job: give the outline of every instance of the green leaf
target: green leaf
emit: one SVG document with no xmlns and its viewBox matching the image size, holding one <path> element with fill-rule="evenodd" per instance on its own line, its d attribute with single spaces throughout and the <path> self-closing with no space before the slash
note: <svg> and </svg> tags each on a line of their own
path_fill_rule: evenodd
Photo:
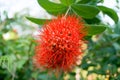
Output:
<svg viewBox="0 0 120 80">
<path fill-rule="evenodd" d="M 38 0 L 39 5 L 44 8 L 47 12 L 53 15 L 55 15 L 62 14 L 66 12 L 68 7 L 65 6 L 65 5 L 51 2 L 48 0 Z"/>
<path fill-rule="evenodd" d="M 19 69 L 23 68 L 23 66 L 27 61 L 28 60 L 27 57 L 24 57 L 20 60 L 16 61 L 17 69 Z"/>
<path fill-rule="evenodd" d="M 86 35 L 90 36 L 94 35 L 99 34 L 105 31 L 106 29 L 105 25 L 85 25 L 85 31 L 86 29 L 88 34 Z"/>
<path fill-rule="evenodd" d="M 90 2 L 92 0 L 81 0 L 76 3 L 84 4 Z"/>
<path fill-rule="evenodd" d="M 99 18 L 95 17 L 91 19 L 84 19 L 87 24 L 99 24 L 101 21 Z"/>
<path fill-rule="evenodd" d="M 26 18 L 34 23 L 41 25 L 42 25 L 46 22 L 51 20 L 49 19 L 41 19 L 29 17 L 26 17 Z"/>
<path fill-rule="evenodd" d="M 75 2 L 75 0 L 60 0 L 62 4 L 66 5 L 67 6 L 68 6 Z"/>
<path fill-rule="evenodd" d="M 12 61 L 11 56 L 10 55 L 6 55 L 4 56 L 0 56 L 0 65 L 2 68 L 5 64 L 6 65 L 9 67 L 9 66 Z"/>
<path fill-rule="evenodd" d="M 105 14 L 106 14 L 113 19 L 115 23 L 117 23 L 119 18 L 118 17 L 117 13 L 112 9 L 104 6 L 98 6 L 99 9 Z"/>
<path fill-rule="evenodd" d="M 99 13 L 99 9 L 97 7 L 85 4 L 72 4 L 72 6 L 71 6 L 73 11 L 78 15 L 83 17 L 84 18 L 90 19 L 94 17 Z"/>
</svg>

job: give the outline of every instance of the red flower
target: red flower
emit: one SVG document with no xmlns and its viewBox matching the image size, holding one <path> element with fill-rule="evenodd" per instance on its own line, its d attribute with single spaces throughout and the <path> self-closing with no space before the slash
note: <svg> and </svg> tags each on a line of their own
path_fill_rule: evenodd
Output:
<svg viewBox="0 0 120 80">
<path fill-rule="evenodd" d="M 83 43 L 83 38 L 85 35 L 85 34 L 82 30 L 84 27 L 82 22 L 80 22 L 80 19 L 75 17 L 76 16 L 67 16 L 66 18 L 64 17 L 59 17 L 56 19 L 54 19 L 47 24 L 43 26 L 43 28 L 40 35 L 40 39 L 38 41 L 39 44 L 36 47 L 36 53 L 34 57 L 35 63 L 37 66 L 41 66 L 48 69 L 57 69 L 61 70 L 66 71 L 70 70 L 75 64 L 76 66 L 76 61 L 78 60 L 78 56 L 82 54 L 83 53 L 82 50 L 81 46 Z"/>
</svg>

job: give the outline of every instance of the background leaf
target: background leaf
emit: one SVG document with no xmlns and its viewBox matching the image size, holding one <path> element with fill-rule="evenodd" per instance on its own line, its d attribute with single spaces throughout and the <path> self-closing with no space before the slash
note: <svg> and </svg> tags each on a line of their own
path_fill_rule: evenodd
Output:
<svg viewBox="0 0 120 80">
<path fill-rule="evenodd" d="M 99 9 L 96 7 L 90 5 L 84 4 L 73 4 L 72 6 L 72 10 L 78 15 L 83 17 L 84 18 L 88 18 L 89 19 L 94 17 L 99 13 Z"/>
<path fill-rule="evenodd" d="M 34 23 L 41 25 L 42 25 L 46 22 L 51 20 L 49 19 L 41 19 L 29 17 L 26 17 L 26 18 Z"/>
<path fill-rule="evenodd" d="M 60 0 L 62 4 L 66 5 L 67 6 L 68 6 L 75 2 L 75 0 Z"/>
<path fill-rule="evenodd" d="M 106 27 L 103 25 L 86 25 L 86 27 L 84 28 L 86 28 L 88 32 L 88 36 L 90 36 L 102 33 L 104 30 L 105 32 Z"/>
<path fill-rule="evenodd" d="M 84 4 L 90 2 L 92 0 L 81 0 L 76 3 Z"/>
<path fill-rule="evenodd" d="M 97 17 L 95 17 L 91 19 L 84 19 L 87 24 L 98 24 L 102 21 Z"/>
<path fill-rule="evenodd" d="M 55 15 L 62 14 L 66 12 L 67 8 L 65 5 L 51 2 L 48 0 L 38 0 L 39 5 L 44 8 L 47 12 L 53 15 Z"/>
<path fill-rule="evenodd" d="M 98 7 L 102 12 L 106 14 L 113 19 L 115 23 L 117 23 L 119 18 L 118 17 L 117 13 L 112 9 L 104 6 L 98 6 Z"/>
</svg>

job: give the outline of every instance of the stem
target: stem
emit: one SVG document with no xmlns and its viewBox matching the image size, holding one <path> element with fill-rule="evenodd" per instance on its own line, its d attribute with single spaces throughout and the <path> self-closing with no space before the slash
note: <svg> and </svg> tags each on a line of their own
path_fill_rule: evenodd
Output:
<svg viewBox="0 0 120 80">
<path fill-rule="evenodd" d="M 69 12 L 71 8 L 70 5 L 66 12 L 64 17 L 66 17 Z"/>
<path fill-rule="evenodd" d="M 14 80 L 15 76 L 13 73 L 12 78 L 12 80 Z"/>
<path fill-rule="evenodd" d="M 58 80 L 63 80 L 61 79 L 63 76 L 63 71 L 61 71 L 63 70 L 59 71 L 60 75 L 59 73 Z"/>
<path fill-rule="evenodd" d="M 16 67 L 15 66 L 13 71 L 10 70 L 10 67 L 9 67 L 5 65 L 6 68 L 11 75 L 12 76 L 12 80 L 14 80 L 15 76 Z"/>
<path fill-rule="evenodd" d="M 28 52 L 28 60 L 31 60 L 31 52 L 32 46 L 32 42 L 30 42 Z"/>
</svg>

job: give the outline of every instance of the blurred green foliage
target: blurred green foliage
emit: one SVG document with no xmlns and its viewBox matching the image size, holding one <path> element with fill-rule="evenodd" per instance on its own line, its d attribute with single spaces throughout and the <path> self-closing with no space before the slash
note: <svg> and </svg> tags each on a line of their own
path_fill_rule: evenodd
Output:
<svg viewBox="0 0 120 80">
<path fill-rule="evenodd" d="M 1 13 L 0 20 L 0 80 L 58 80 L 59 77 L 59 80 L 76 80 L 75 76 L 78 75 L 80 76 L 80 80 L 89 80 L 88 77 L 92 75 L 97 78 L 93 80 L 120 80 L 120 22 L 118 22 L 118 17 L 116 13 L 113 9 L 108 8 L 104 6 L 98 6 L 97 4 L 105 2 L 102 0 L 60 0 L 61 2 L 60 4 L 56 3 L 46 0 L 38 0 L 38 2 L 46 11 L 52 15 L 56 15 L 65 13 L 68 8 L 71 7 L 69 14 L 77 13 L 77 16 L 82 16 L 82 17 L 84 21 L 87 25 L 92 25 L 90 29 L 90 33 L 86 38 L 88 41 L 88 48 L 85 53 L 85 54 L 82 59 L 81 64 L 81 65 L 76 66 L 76 67 L 72 72 L 68 73 L 64 73 L 60 75 L 56 74 L 54 74 L 54 71 L 44 71 L 36 69 L 34 66 L 32 58 L 34 54 L 34 50 L 36 44 L 32 35 L 32 33 L 26 34 L 23 33 L 27 30 L 29 30 L 32 32 L 33 28 L 34 29 L 33 25 L 27 23 L 27 21 L 24 17 L 27 15 L 25 14 L 21 14 L 19 13 L 15 14 L 13 18 L 9 18 L 7 14 L 7 12 Z M 107 28 L 105 32 L 101 34 L 97 34 L 102 32 L 106 29 L 102 28 L 98 28 L 100 27 L 104 24 L 101 19 L 100 15 L 98 14 L 100 11 L 112 18 L 116 24 L 113 26 L 108 25 L 110 24 L 106 24 Z M 47 20 L 45 19 L 38 19 L 30 17 L 26 18 L 30 20 L 37 24 L 42 25 Z M 19 35 L 17 31 L 14 27 L 17 27 L 15 26 L 20 27 L 17 29 L 21 29 L 23 34 Z M 95 13 L 92 12 L 96 11 L 95 12 Z M 76 72 L 79 71 L 79 73 Z"/>
<path fill-rule="evenodd" d="M 106 30 L 107 31 L 102 34 L 103 35 L 98 35 L 89 40 L 88 48 L 88 52 L 86 54 L 83 58 L 82 62 L 83 63 L 79 66 L 83 69 L 88 71 L 88 75 L 92 73 L 100 74 L 101 75 L 105 75 L 106 77 L 109 76 L 109 80 L 120 80 L 120 22 L 117 23 L 119 24 L 114 25 L 114 28 L 110 28 Z"/>
<path fill-rule="evenodd" d="M 35 44 L 34 40 L 30 34 L 29 35 L 19 36 L 17 32 L 18 31 L 13 28 L 16 26 L 22 26 L 19 28 L 25 29 L 26 26 L 29 26 L 29 30 L 31 28 L 32 30 L 32 27 L 24 22 L 23 22 L 24 20 L 23 15 L 17 14 L 12 18 L 8 18 L 6 10 L 2 15 L 0 25 L 0 80 L 14 80 L 16 78 L 24 80 L 23 79 L 27 80 L 25 78 L 25 76 L 29 75 L 31 75 L 26 73 L 27 71 L 31 71 L 32 66 L 31 63 L 32 65 L 32 56 L 34 52 L 34 48 Z M 4 18 L 4 19 L 2 18 L 3 16 Z M 21 74 L 23 75 L 18 75 Z M 27 27 L 26 29 L 28 29 Z M 29 66 L 30 64 L 31 66 Z M 25 74 L 27 75 L 24 75 Z"/>
</svg>

